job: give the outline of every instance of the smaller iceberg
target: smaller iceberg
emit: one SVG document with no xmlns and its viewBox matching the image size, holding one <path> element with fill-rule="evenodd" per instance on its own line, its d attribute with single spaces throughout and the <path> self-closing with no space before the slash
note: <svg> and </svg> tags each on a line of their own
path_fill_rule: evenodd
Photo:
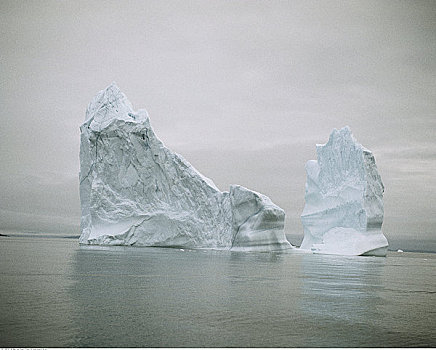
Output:
<svg viewBox="0 0 436 350">
<path fill-rule="evenodd" d="M 307 177 L 305 199 L 305 206 L 301 217 L 304 230 L 304 238 L 300 248 L 321 254 L 386 256 L 388 242 L 381 229 L 384 215 L 383 200 L 384 185 L 378 172 L 373 154 L 355 140 L 349 127 L 345 127 L 338 131 L 334 129 L 327 143 L 323 145 L 317 145 L 317 160 L 311 160 L 307 162 L 306 167 Z"/>
</svg>

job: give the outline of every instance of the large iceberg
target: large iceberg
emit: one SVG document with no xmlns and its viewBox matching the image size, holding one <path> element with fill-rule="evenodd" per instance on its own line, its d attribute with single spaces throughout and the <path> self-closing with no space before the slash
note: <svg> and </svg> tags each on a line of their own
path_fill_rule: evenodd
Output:
<svg viewBox="0 0 436 350">
<path fill-rule="evenodd" d="M 81 234 L 79 241 L 82 244 L 122 245 L 253 250 L 277 250 L 293 248 L 284 236 L 284 211 L 272 203 L 268 197 L 240 186 L 232 185 L 229 192 L 221 192 L 210 179 L 203 176 L 181 156 L 166 148 L 153 131 L 146 110 L 135 112 L 124 94 L 113 84 L 99 92 L 87 108 L 85 122 L 81 125 L 80 164 Z"/>
<path fill-rule="evenodd" d="M 334 129 L 327 143 L 323 145 L 316 146 L 318 160 L 311 160 L 306 163 L 307 178 L 305 198 L 305 206 L 301 217 L 304 230 L 304 238 L 300 248 L 317 253 L 349 255 L 368 255 L 385 256 L 387 251 L 388 243 L 381 230 L 384 212 L 383 205 L 383 197 L 384 187 L 376 166 L 375 159 L 371 151 L 367 150 L 354 139 L 349 127 L 345 127 L 339 130 Z"/>
</svg>

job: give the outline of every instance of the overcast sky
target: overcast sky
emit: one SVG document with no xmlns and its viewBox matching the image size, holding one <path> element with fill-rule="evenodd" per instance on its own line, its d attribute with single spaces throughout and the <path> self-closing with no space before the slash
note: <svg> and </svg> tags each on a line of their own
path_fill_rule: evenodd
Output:
<svg viewBox="0 0 436 350">
<path fill-rule="evenodd" d="M 221 190 L 228 190 L 229 184 L 239 184 L 267 195 L 287 212 L 286 233 L 296 237 L 303 237 L 299 217 L 304 206 L 305 162 L 316 157 L 315 144 L 326 142 L 332 129 L 349 125 L 358 141 L 373 152 L 386 189 L 384 232 L 391 242 L 401 238 L 436 239 L 436 1 L 63 1 L 4 1 L 0 3 L 0 229 L 22 231 L 79 233 L 80 211 L 78 184 L 79 160 L 79 125 L 83 122 L 87 105 L 97 92 L 115 80 L 136 109 L 147 108 L 155 132 L 168 147 L 181 154 L 196 168 L 214 181 Z"/>
</svg>

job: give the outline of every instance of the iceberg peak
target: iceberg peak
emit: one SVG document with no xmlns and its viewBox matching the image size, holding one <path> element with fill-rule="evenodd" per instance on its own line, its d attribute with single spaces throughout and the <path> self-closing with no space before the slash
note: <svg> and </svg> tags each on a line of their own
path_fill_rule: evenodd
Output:
<svg viewBox="0 0 436 350">
<path fill-rule="evenodd" d="M 127 98 L 121 91 L 115 82 L 112 82 L 109 86 L 99 92 L 88 105 L 86 112 L 85 123 L 95 130 L 100 131 L 109 125 L 114 119 L 130 119 L 133 112 L 133 108 L 130 102 Z"/>
<path fill-rule="evenodd" d="M 341 141 L 349 143 L 357 143 L 357 142 L 353 135 L 349 126 L 346 126 L 338 130 L 338 129 L 334 128 L 332 131 L 329 137 L 327 144 L 322 145 L 324 146 L 328 144 L 333 144 Z"/>
</svg>

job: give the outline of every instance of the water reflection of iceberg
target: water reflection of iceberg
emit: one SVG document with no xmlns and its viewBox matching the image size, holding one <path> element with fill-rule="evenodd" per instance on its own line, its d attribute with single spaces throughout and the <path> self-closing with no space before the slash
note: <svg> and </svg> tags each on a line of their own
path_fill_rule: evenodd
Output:
<svg viewBox="0 0 436 350">
<path fill-rule="evenodd" d="M 78 250 L 74 259 L 74 276 L 76 282 L 70 290 L 75 306 L 77 325 L 79 335 L 74 347 L 224 347 L 269 346 L 282 347 L 288 345 L 291 339 L 297 340 L 298 332 L 289 329 L 289 322 L 297 316 L 299 298 L 294 296 L 295 292 L 299 293 L 298 280 L 298 269 L 292 270 L 295 262 L 291 255 L 208 251 L 153 248 L 113 247 L 86 247 Z"/>
<path fill-rule="evenodd" d="M 382 275 L 386 263 L 385 259 L 374 257 L 354 257 L 319 255 L 304 255 L 301 260 L 301 272 L 304 276 L 302 286 L 302 296 L 300 302 L 301 314 L 316 321 L 311 323 L 312 328 L 310 332 L 305 332 L 302 336 L 306 338 L 306 345 L 317 344 L 316 338 L 324 339 L 325 345 L 346 347 L 355 346 L 368 346 L 368 344 L 383 344 L 382 339 L 377 343 L 377 334 L 381 334 L 375 323 L 370 321 L 384 318 L 383 311 L 381 307 L 385 301 L 381 295 L 384 287 Z"/>
</svg>

